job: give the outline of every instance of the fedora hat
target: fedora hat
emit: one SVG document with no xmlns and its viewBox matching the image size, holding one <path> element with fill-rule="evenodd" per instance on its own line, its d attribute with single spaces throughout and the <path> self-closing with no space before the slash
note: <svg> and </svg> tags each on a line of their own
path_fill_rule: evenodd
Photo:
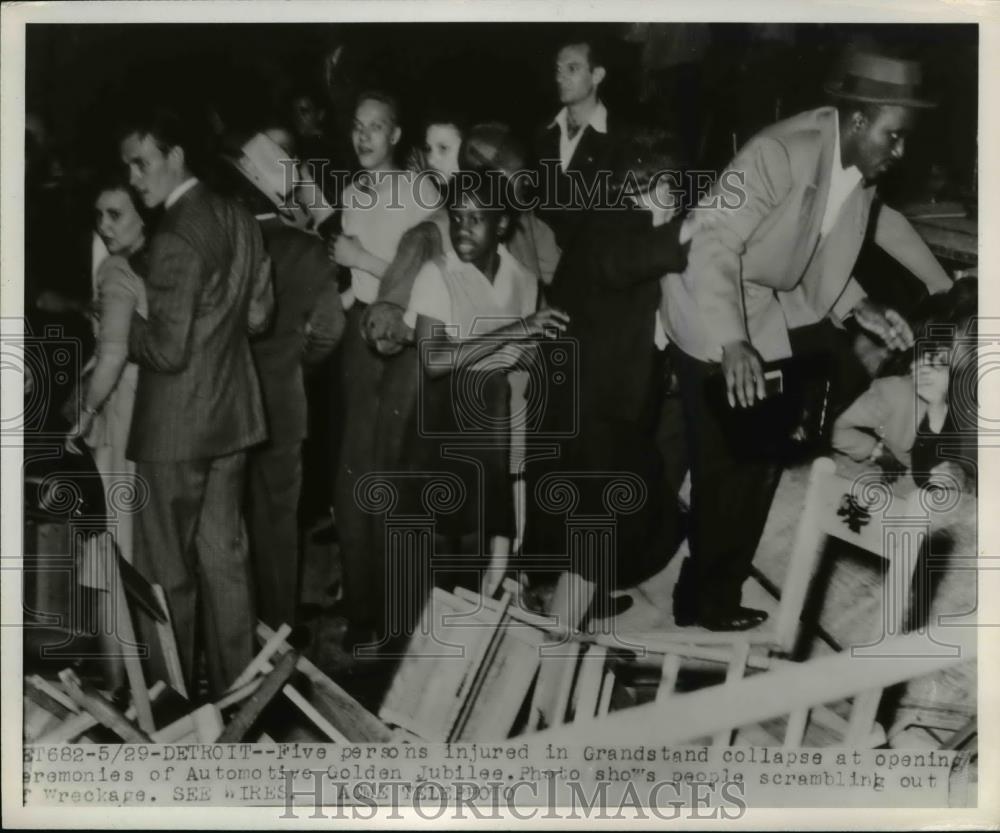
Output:
<svg viewBox="0 0 1000 833">
<path fill-rule="evenodd" d="M 934 108 L 938 103 L 925 97 L 921 92 L 922 76 L 921 67 L 917 62 L 888 57 L 869 52 L 851 52 L 840 65 L 840 75 L 826 84 L 824 88 L 827 93 L 844 100 L 877 104 L 884 104 L 918 108 Z"/>
<path fill-rule="evenodd" d="M 286 214 L 309 214 L 317 226 L 334 213 L 334 209 L 328 204 L 318 185 L 297 166 L 293 176 L 287 166 L 290 161 L 286 152 L 264 133 L 257 133 L 241 146 L 239 156 L 225 156 L 226 161 L 278 209 Z M 302 205 L 292 196 L 298 190 Z"/>
</svg>

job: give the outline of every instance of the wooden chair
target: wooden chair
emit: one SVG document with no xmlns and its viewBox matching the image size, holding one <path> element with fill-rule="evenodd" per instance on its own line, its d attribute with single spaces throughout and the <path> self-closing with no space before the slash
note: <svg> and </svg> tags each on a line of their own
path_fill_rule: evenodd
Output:
<svg viewBox="0 0 1000 833">
<path fill-rule="evenodd" d="M 740 680 L 691 692 L 681 693 L 596 718 L 538 732 L 532 739 L 539 742 L 574 743 L 584 736 L 590 744 L 624 746 L 654 741 L 670 745 L 700 743 L 704 738 L 728 735 L 741 727 L 813 712 L 821 705 L 852 698 L 856 701 L 866 693 L 941 670 L 976 656 L 978 636 L 973 628 L 957 630 L 954 639 L 960 649 L 960 655 L 948 656 L 927 651 L 927 644 L 918 634 L 889 638 L 884 646 L 890 659 L 876 663 L 858 663 L 847 651 L 801 662 L 782 661 L 769 673 L 752 675 Z M 794 719 L 787 724 L 791 733 L 796 734 L 802 722 Z M 834 745 L 851 746 L 838 739 Z M 786 746 L 797 745 L 786 739 Z"/>
<path fill-rule="evenodd" d="M 641 644 L 664 657 L 657 701 L 671 697 L 681 665 L 687 659 L 713 659 L 725 665 L 726 685 L 738 683 L 749 669 L 772 670 L 784 666 L 782 659 L 794 657 L 802 635 L 802 614 L 830 538 L 847 542 L 888 563 L 883 594 L 883 638 L 902 634 L 908 614 L 910 591 L 917 560 L 929 528 L 928 514 L 917 492 L 905 499 L 896 498 L 886 485 L 872 481 L 852 481 L 838 475 L 833 460 L 820 457 L 811 468 L 805 502 L 782 585 L 778 591 L 778 612 L 763 627 L 743 633 L 712 633 L 693 630 L 652 634 L 625 633 L 617 636 L 624 641 Z M 791 714 L 783 743 L 787 746 L 801 745 L 810 719 L 839 735 L 851 746 L 875 745 L 884 742 L 885 736 L 874 724 L 883 689 L 874 689 L 854 699 L 846 718 L 822 706 Z M 852 651 L 878 652 L 879 639 L 870 646 L 851 646 Z M 718 733 L 714 742 L 721 744 L 730 742 L 731 734 Z"/>
</svg>

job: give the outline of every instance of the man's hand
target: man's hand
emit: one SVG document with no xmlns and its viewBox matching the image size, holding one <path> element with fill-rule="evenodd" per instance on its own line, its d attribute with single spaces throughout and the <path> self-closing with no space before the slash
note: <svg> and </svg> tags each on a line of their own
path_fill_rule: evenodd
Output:
<svg viewBox="0 0 1000 833">
<path fill-rule="evenodd" d="M 328 245 L 328 254 L 335 263 L 343 267 L 349 268 L 362 267 L 363 256 L 367 253 L 356 236 L 342 234 L 331 239 Z"/>
<path fill-rule="evenodd" d="M 750 407 L 758 400 L 763 400 L 766 396 L 762 361 L 756 350 L 747 341 L 736 341 L 723 346 L 722 363 L 722 371 L 726 383 L 727 397 L 730 407 L 735 407 L 737 400 L 742 407 Z"/>
<path fill-rule="evenodd" d="M 682 222 L 679 234 L 679 242 L 682 246 L 693 239 L 697 232 L 711 232 L 720 231 L 722 227 L 715 212 L 696 208 L 687 215 Z"/>
<path fill-rule="evenodd" d="M 854 308 L 852 312 L 859 326 L 863 329 L 877 337 L 891 349 L 900 351 L 908 349 L 913 346 L 914 340 L 912 331 L 905 319 L 895 310 L 879 305 L 867 298 L 863 298 Z"/>
<path fill-rule="evenodd" d="M 76 441 L 82 441 L 83 437 L 88 434 L 92 426 L 94 417 L 94 412 L 85 410 L 80 415 L 79 419 L 69 430 L 64 439 L 64 449 L 68 452 L 74 455 L 80 455 L 83 453 Z"/>
<path fill-rule="evenodd" d="M 526 328 L 528 336 L 545 337 L 550 333 L 561 334 L 565 332 L 570 319 L 566 313 L 555 308 L 544 308 L 524 318 Z"/>
</svg>

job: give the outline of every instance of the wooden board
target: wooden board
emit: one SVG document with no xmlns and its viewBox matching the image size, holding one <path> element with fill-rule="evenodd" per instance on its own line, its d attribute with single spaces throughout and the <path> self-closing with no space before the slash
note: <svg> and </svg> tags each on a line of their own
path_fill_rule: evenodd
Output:
<svg viewBox="0 0 1000 833">
<path fill-rule="evenodd" d="M 453 741 L 494 741 L 508 738 L 538 669 L 540 660 L 539 651 L 545 636 L 539 632 L 526 629 L 507 628 L 501 630 L 501 636 L 495 652 L 484 669 L 482 682 L 475 693 L 467 719 L 453 734 Z"/>
<path fill-rule="evenodd" d="M 382 719 L 406 729 L 427 740 L 447 740 L 463 706 L 464 698 L 472 687 L 500 621 L 498 615 L 482 607 L 461 599 L 436 587 L 424 610 L 417 630 L 411 638 L 405 657 L 401 662 L 379 713 Z"/>
<path fill-rule="evenodd" d="M 299 657 L 296 668 L 309 682 L 310 686 L 306 695 L 312 704 L 345 738 L 354 743 L 371 742 L 392 742 L 393 734 L 387 726 L 305 657 Z M 257 635 L 266 644 L 274 633 L 265 623 L 258 623 Z M 283 653 L 292 648 L 288 643 L 278 644 L 277 653 Z"/>
</svg>

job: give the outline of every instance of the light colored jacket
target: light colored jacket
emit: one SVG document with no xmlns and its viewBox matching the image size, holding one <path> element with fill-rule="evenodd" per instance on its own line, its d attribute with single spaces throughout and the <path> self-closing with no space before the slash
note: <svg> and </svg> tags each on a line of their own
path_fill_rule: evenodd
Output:
<svg viewBox="0 0 1000 833">
<path fill-rule="evenodd" d="M 834 448 L 859 461 L 868 459 L 880 440 L 900 463 L 910 468 L 911 452 L 916 440 L 917 428 L 926 413 L 926 403 L 917 398 L 912 375 L 878 378 L 833 424 L 832 443 Z"/>
<path fill-rule="evenodd" d="M 683 351 L 703 361 L 720 361 L 723 344 L 747 339 L 768 362 L 791 356 L 788 329 L 815 323 L 827 317 L 841 322 L 866 294 L 851 274 L 863 241 L 876 189 L 863 183 L 850 192 L 829 232 L 820 240 L 820 228 L 827 203 L 838 122 L 837 108 L 826 107 L 808 111 L 766 128 L 747 143 L 720 178 L 709 196 L 717 202 L 701 210 L 707 222 L 696 232 L 686 272 L 664 278 L 662 315 L 668 335 Z M 918 277 L 934 292 L 947 290 L 952 282 L 921 239 L 899 212 L 882 205 L 875 229 L 875 242 Z M 706 245 L 698 238 L 711 238 L 726 245 Z"/>
</svg>

